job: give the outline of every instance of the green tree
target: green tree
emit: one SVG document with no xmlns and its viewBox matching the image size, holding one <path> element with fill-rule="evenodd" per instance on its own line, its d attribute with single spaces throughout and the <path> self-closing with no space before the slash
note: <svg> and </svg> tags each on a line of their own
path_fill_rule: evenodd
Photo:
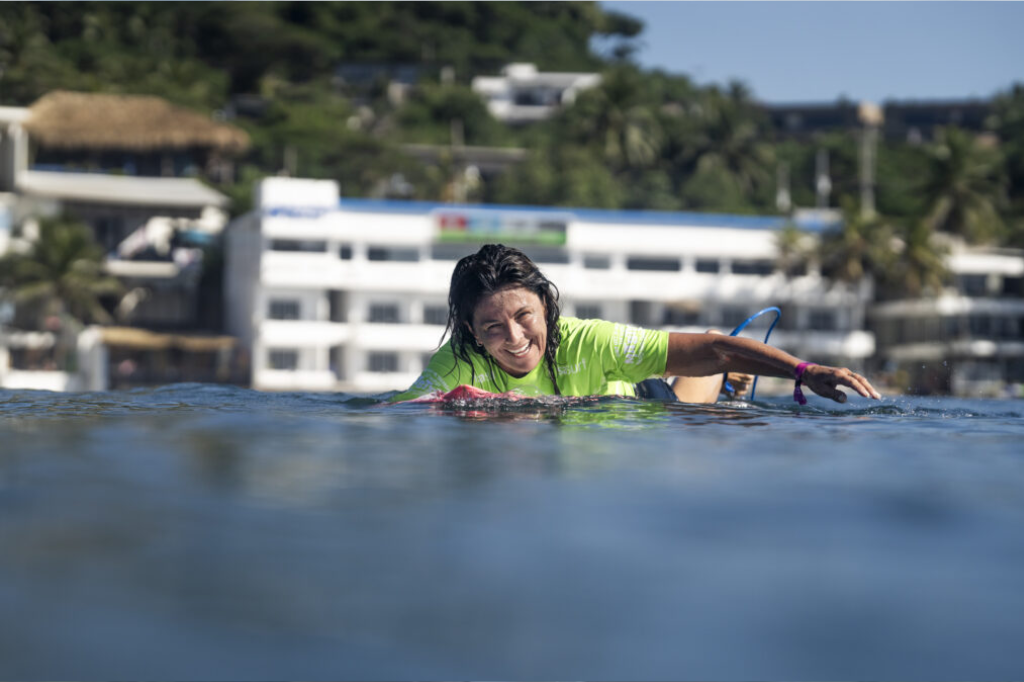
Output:
<svg viewBox="0 0 1024 682">
<path fill-rule="evenodd" d="M 40 219 L 38 237 L 25 252 L 11 251 L 0 259 L 0 282 L 11 294 L 15 302 L 30 307 L 41 327 L 42 320 L 50 316 L 69 316 L 78 323 L 109 323 L 112 319 L 101 303 L 102 296 L 118 296 L 124 290 L 119 281 L 104 273 L 104 258 L 102 250 L 95 242 L 89 227 L 66 217 Z"/>
<path fill-rule="evenodd" d="M 1004 160 L 1005 177 L 1007 182 L 1009 210 L 1013 215 L 1008 226 L 1010 230 L 1009 239 L 1012 244 L 1024 247 L 1024 84 L 1018 82 L 1006 92 L 996 97 L 993 103 L 992 129 L 998 137 Z"/>
<path fill-rule="evenodd" d="M 765 140 L 765 124 L 754 104 L 749 90 L 741 83 L 733 82 L 723 91 L 713 87 L 708 89 L 700 100 L 698 120 L 685 159 L 694 176 L 718 177 L 714 182 L 724 187 L 735 187 L 748 204 L 754 204 L 758 191 L 770 185 L 774 163 L 774 150 Z"/>
<path fill-rule="evenodd" d="M 805 273 L 808 266 L 816 256 L 813 240 L 808 234 L 801 230 L 794 223 L 788 222 L 779 232 L 776 238 L 777 258 L 777 265 L 779 270 L 784 273 L 788 279 Z"/>
<path fill-rule="evenodd" d="M 577 146 L 567 145 L 561 147 L 549 146 L 532 154 L 526 162 L 501 176 L 488 199 L 497 203 L 586 207 L 599 208 L 617 208 L 622 206 L 625 189 L 593 151 Z"/>
<path fill-rule="evenodd" d="M 915 145 L 904 142 L 888 140 L 878 146 L 876 176 L 876 206 L 879 213 L 895 218 L 907 219 L 924 215 L 928 208 L 923 188 L 928 164 L 928 151 L 921 145 Z"/>
<path fill-rule="evenodd" d="M 510 135 L 509 129 L 498 122 L 489 113 L 481 97 L 467 86 L 421 83 L 407 103 L 398 110 L 399 135 L 404 141 L 446 145 L 454 142 L 470 145 L 501 145 L 509 141 Z M 453 140 L 453 126 L 457 127 L 461 140 Z"/>
<path fill-rule="evenodd" d="M 636 68 L 628 65 L 610 69 L 603 74 L 601 85 L 578 94 L 574 104 L 566 109 L 558 122 L 558 128 L 565 133 L 556 143 L 570 142 L 590 148 L 599 155 L 614 174 L 650 168 L 659 159 L 663 137 L 661 128 L 650 102 L 646 100 L 641 76 Z"/>
<path fill-rule="evenodd" d="M 843 225 L 837 230 L 825 234 L 820 243 L 818 255 L 823 275 L 831 279 L 848 282 L 856 282 L 867 276 L 888 275 L 893 263 L 893 228 L 882 216 L 869 219 L 863 218 L 853 202 L 848 200 L 845 207 Z"/>
<path fill-rule="evenodd" d="M 926 295 L 936 296 L 940 294 L 949 277 L 949 272 L 944 260 L 949 251 L 937 238 L 926 219 L 915 219 L 907 222 L 896 231 L 896 246 L 893 257 L 883 274 L 881 287 L 878 293 L 880 298 L 896 298 L 909 297 L 914 298 Z"/>
<path fill-rule="evenodd" d="M 936 142 L 928 150 L 929 165 L 923 190 L 928 206 L 927 220 L 930 227 L 961 236 L 971 242 L 987 242 L 999 237 L 1003 227 L 999 209 L 1005 198 L 1005 188 L 1000 155 L 994 145 L 975 138 L 966 131 L 951 127 L 940 131 Z"/>
</svg>

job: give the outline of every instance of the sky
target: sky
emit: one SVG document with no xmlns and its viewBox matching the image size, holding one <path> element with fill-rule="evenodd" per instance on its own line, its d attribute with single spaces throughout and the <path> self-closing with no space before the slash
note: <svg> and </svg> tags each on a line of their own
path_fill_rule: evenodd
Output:
<svg viewBox="0 0 1024 682">
<path fill-rule="evenodd" d="M 1024 2 L 937 2 L 921 0 L 910 2 L 678 2 L 622 1 L 600 2 L 600 6 L 644 20 L 641 48 L 633 58 L 643 67 L 688 75 L 699 84 L 724 84 L 733 79 L 747 83 L 756 99 L 769 103 L 833 102 L 841 97 L 856 101 L 926 100 L 988 98 L 1018 82 L 1024 83 Z"/>
</svg>

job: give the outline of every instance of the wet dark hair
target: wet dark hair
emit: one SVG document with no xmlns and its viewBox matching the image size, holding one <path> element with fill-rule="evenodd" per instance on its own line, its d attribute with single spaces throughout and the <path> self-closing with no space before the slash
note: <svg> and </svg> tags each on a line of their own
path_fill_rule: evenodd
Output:
<svg viewBox="0 0 1024 682">
<path fill-rule="evenodd" d="M 475 308 L 481 299 L 505 289 L 522 287 L 536 294 L 544 305 L 547 336 L 544 359 L 557 396 L 560 395 L 555 368 L 555 354 L 562 338 L 558 324 L 560 313 L 557 287 L 546 278 L 535 264 L 520 250 L 499 244 L 490 244 L 482 246 L 477 253 L 462 258 L 457 264 L 452 275 L 448 299 L 449 311 L 445 335 L 450 334 L 452 347 L 457 362 L 461 359 L 471 366 L 471 377 L 476 378 L 471 359 L 472 353 L 485 358 L 492 370 L 497 369 L 494 360 L 485 349 L 477 344 L 471 330 Z"/>
</svg>

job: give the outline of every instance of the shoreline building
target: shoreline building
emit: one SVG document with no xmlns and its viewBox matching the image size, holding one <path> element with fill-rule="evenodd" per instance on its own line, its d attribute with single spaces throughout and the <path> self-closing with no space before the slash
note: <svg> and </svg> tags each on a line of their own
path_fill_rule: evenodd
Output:
<svg viewBox="0 0 1024 682">
<path fill-rule="evenodd" d="M 106 270 L 140 295 L 124 323 L 155 330 L 178 332 L 216 325 L 220 310 L 203 308 L 198 288 L 204 246 L 215 243 L 228 219 L 228 197 L 200 182 L 200 177 L 216 181 L 232 177 L 234 157 L 249 147 L 247 133 L 157 97 L 52 91 L 27 108 L 7 108 L 0 113 L 0 192 L 9 193 L 5 235 L 0 240 L 12 246 L 12 226 L 29 224 L 41 217 L 67 214 L 89 226 L 98 244 L 107 253 Z"/>
<path fill-rule="evenodd" d="M 230 179 L 234 160 L 250 143 L 246 132 L 157 97 L 52 91 L 28 107 L 0 107 L 0 254 L 27 249 L 36 236 L 40 219 L 65 214 L 87 225 L 106 254 L 104 269 L 123 284 L 125 295 L 105 302 L 123 327 L 98 327 L 83 334 L 76 346 L 72 330 L 39 330 L 21 319 L 11 300 L 0 290 L 0 386 L 57 390 L 95 390 L 188 380 L 232 379 L 231 339 L 216 337 L 221 323 L 221 291 L 210 294 L 218 275 L 203 258 L 206 249 L 217 244 L 228 217 L 229 198 L 200 181 Z"/>
<path fill-rule="evenodd" d="M 341 199 L 335 182 L 271 177 L 259 183 L 254 211 L 236 219 L 225 229 L 227 331 L 251 351 L 252 388 L 271 390 L 325 390 L 373 393 L 406 388 L 415 380 L 440 342 L 447 316 L 447 291 L 455 262 L 488 241 L 516 245 L 533 258 L 560 290 L 564 314 L 680 331 L 729 330 L 762 307 L 780 306 L 783 313 L 771 343 L 799 355 L 860 368 L 874 354 L 874 337 L 863 329 L 872 286 L 866 281 L 855 286 L 828 282 L 815 270 L 789 277 L 778 270 L 778 233 L 788 222 L 786 218 L 707 214 Z M 811 213 L 796 217 L 797 226 L 812 234 L 836 225 L 834 215 Z"/>
<path fill-rule="evenodd" d="M 887 101 L 881 104 L 849 101 L 761 104 L 761 108 L 769 118 L 776 133 L 783 137 L 809 138 L 818 133 L 859 129 L 863 123 L 861 112 L 865 105 L 879 109 L 879 132 L 883 138 L 918 143 L 934 139 L 937 129 L 953 126 L 979 133 L 986 131 L 986 122 L 992 112 L 992 104 L 985 100 L 966 99 L 962 100 Z"/>
<path fill-rule="evenodd" d="M 910 385 L 916 392 L 979 396 L 1004 396 L 1008 388 L 1015 385 L 1018 392 L 1024 384 L 1024 250 L 970 247 L 957 243 L 945 261 L 954 282 L 937 297 L 888 301 L 874 305 L 869 312 L 870 327 L 876 334 L 879 348 L 877 360 L 887 372 L 903 374 L 900 385 Z"/>
</svg>

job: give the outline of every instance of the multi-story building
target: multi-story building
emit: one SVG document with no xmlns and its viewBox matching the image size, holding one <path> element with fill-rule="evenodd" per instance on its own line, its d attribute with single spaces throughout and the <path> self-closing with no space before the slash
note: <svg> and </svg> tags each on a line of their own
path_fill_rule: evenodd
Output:
<svg viewBox="0 0 1024 682">
<path fill-rule="evenodd" d="M 249 137 L 241 130 L 157 98 L 54 91 L 28 107 L 0 107 L 0 256 L 11 249 L 28 249 L 39 219 L 66 214 L 89 226 L 106 255 L 105 270 L 123 283 L 125 295 L 115 309 L 119 323 L 164 332 L 209 332 L 220 327 L 220 295 L 201 296 L 204 247 L 215 242 L 227 220 L 228 197 L 202 183 L 199 178 L 226 179 L 232 174 L 232 156 L 246 149 Z M 83 371 L 83 361 L 65 363 L 76 343 L 49 330 L 20 329 L 10 297 L 0 296 L 0 385 L 51 389 L 132 385 L 146 374 L 145 382 L 183 380 L 181 372 L 147 373 L 142 370 L 150 365 L 180 365 L 193 351 L 180 349 L 182 336 L 144 337 L 109 328 L 85 335 L 77 347 L 89 357 L 90 376 L 86 378 L 65 373 L 65 364 Z M 174 352 L 175 362 L 165 362 L 157 356 Z M 212 381 L 214 371 L 190 375 Z M 205 355 L 217 355 L 227 341 L 218 341 L 219 346 Z M 115 371 L 108 374 L 107 352 Z"/>
<path fill-rule="evenodd" d="M 874 337 L 862 329 L 872 287 L 828 283 L 815 271 L 789 278 L 776 268 L 778 232 L 786 222 L 784 218 L 643 211 L 621 211 L 340 199 L 335 182 L 276 178 L 264 180 L 257 191 L 257 209 L 233 221 L 226 230 L 226 304 L 229 331 L 251 349 L 252 385 L 258 389 L 384 391 L 411 385 L 439 344 L 446 324 L 448 287 L 455 262 L 488 241 L 520 246 L 560 289 L 564 314 L 674 330 L 701 331 L 713 327 L 728 330 L 764 306 L 780 306 L 784 314 L 771 342 L 802 356 L 859 367 L 874 352 Z M 828 224 L 809 220 L 799 222 L 813 233 Z"/>
<path fill-rule="evenodd" d="M 200 182 L 199 177 L 219 179 L 231 176 L 231 157 L 247 148 L 249 141 L 245 132 L 157 98 L 56 91 L 43 96 L 29 108 L 0 108 L 0 192 L 8 192 L 7 224 L 24 224 L 40 217 L 66 213 L 90 226 L 99 245 L 108 253 L 107 271 L 123 280 L 128 289 L 144 292 L 126 320 L 130 323 L 155 329 L 186 330 L 204 326 L 197 289 L 203 246 L 216 239 L 227 220 L 228 197 Z M 0 217 L 0 247 L 6 246 L 10 231 Z"/>
<path fill-rule="evenodd" d="M 1024 251 L 972 248 L 958 244 L 945 261 L 953 277 L 953 284 L 936 297 L 891 301 L 874 305 L 870 312 L 870 324 L 878 338 L 880 366 L 900 375 L 899 385 L 921 392 L 966 395 L 1003 395 L 1009 385 L 1024 386 Z"/>
<path fill-rule="evenodd" d="M 858 129 L 864 122 L 862 113 L 865 105 L 879 109 L 878 124 L 882 137 L 891 140 L 904 140 L 914 143 L 934 139 L 937 128 L 954 126 L 977 132 L 984 132 L 992 110 L 991 103 L 981 100 L 919 101 L 889 101 L 879 106 L 872 103 L 841 100 L 836 102 L 779 104 L 765 104 L 761 106 L 772 122 L 774 129 L 779 136 L 794 137 L 808 137 L 818 133 Z"/>
<path fill-rule="evenodd" d="M 599 85 L 602 80 L 599 73 L 539 72 L 533 64 L 525 63 L 508 64 L 502 69 L 501 76 L 493 77 L 478 76 L 472 80 L 471 88 L 485 99 L 488 110 L 495 119 L 510 124 L 520 124 L 536 122 L 550 117 L 561 107 L 572 103 L 579 92 Z"/>
</svg>

